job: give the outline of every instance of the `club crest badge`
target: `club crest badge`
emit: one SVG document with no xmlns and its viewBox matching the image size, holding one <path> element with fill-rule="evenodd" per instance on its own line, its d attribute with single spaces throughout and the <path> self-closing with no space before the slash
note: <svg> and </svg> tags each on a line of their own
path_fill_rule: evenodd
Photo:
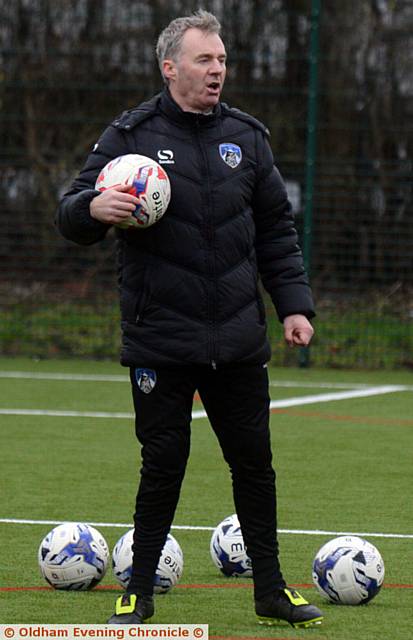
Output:
<svg viewBox="0 0 413 640">
<path fill-rule="evenodd" d="M 238 145 L 231 143 L 221 143 L 219 147 L 220 156 L 225 163 L 232 168 L 236 168 L 240 163 L 242 159 L 242 153 L 241 149 Z"/>
<path fill-rule="evenodd" d="M 136 381 L 139 388 L 143 393 L 148 394 L 152 391 L 156 384 L 157 379 L 156 372 L 150 369 L 138 368 L 135 372 Z"/>
</svg>

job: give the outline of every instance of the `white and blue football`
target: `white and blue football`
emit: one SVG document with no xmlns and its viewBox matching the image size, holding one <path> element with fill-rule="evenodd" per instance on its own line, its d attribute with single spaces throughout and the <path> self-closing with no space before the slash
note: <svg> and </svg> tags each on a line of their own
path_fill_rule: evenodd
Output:
<svg viewBox="0 0 413 640">
<path fill-rule="evenodd" d="M 212 535 L 210 543 L 210 552 L 213 563 L 226 577 L 252 577 L 253 573 L 251 560 L 247 554 L 239 521 L 237 515 L 233 514 L 225 519 L 217 525 Z"/>
<path fill-rule="evenodd" d="M 49 532 L 41 542 L 38 552 L 38 561 L 41 572 L 46 581 L 55 589 L 66 590 L 84 590 L 93 588 L 102 579 L 106 572 L 109 560 L 109 550 L 105 539 L 99 531 L 88 524 L 80 523 L 65 523 L 57 526 Z"/>
<path fill-rule="evenodd" d="M 161 554 L 158 564 L 154 581 L 154 593 L 159 594 L 164 594 L 171 590 L 178 582 L 182 576 L 183 568 L 183 554 L 180 546 L 176 539 L 169 533 L 167 539 Z M 133 538 L 133 528 L 122 536 L 117 542 L 113 550 L 112 557 L 112 567 L 115 578 L 125 590 L 131 578 L 132 572 L 132 564 L 133 554 L 132 550 Z"/>
<path fill-rule="evenodd" d="M 385 573 L 384 562 L 377 548 L 366 540 L 357 536 L 341 536 L 331 540 L 321 547 L 314 558 L 312 571 L 313 581 L 319 592 L 324 598 L 335 604 L 352 605 L 366 604 L 378 594 L 383 583 Z"/>
</svg>

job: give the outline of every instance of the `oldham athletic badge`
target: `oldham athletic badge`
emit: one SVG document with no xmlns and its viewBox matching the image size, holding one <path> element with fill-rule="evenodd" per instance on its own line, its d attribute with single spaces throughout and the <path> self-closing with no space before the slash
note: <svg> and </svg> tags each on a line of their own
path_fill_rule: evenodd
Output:
<svg viewBox="0 0 413 640">
<path fill-rule="evenodd" d="M 231 143 L 221 143 L 219 147 L 220 156 L 225 163 L 232 168 L 236 168 L 240 163 L 242 159 L 242 153 L 241 149 L 238 145 Z"/>
<path fill-rule="evenodd" d="M 157 379 L 156 372 L 149 369 L 139 368 L 135 370 L 135 376 L 137 384 L 139 388 L 143 393 L 148 394 L 152 391 L 156 384 Z"/>
</svg>

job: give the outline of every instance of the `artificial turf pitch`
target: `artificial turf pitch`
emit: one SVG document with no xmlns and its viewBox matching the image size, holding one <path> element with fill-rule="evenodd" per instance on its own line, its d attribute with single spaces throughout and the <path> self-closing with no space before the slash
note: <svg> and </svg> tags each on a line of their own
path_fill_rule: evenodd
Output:
<svg viewBox="0 0 413 640">
<path fill-rule="evenodd" d="M 193 420 L 191 456 L 172 533 L 178 539 L 184 554 L 184 571 L 180 584 L 168 594 L 157 596 L 154 624 L 207 623 L 214 638 L 302 638 L 337 640 L 372 639 L 412 640 L 413 539 L 412 486 L 413 416 L 412 376 L 409 372 L 378 373 L 270 369 L 272 399 L 298 399 L 292 406 L 273 408 L 271 425 L 278 494 L 281 559 L 286 579 L 325 612 L 324 625 L 310 630 L 295 630 L 284 623 L 270 629 L 258 626 L 254 615 L 251 580 L 226 578 L 216 570 L 208 553 L 212 527 L 234 511 L 229 474 L 206 418 Z M 38 570 L 37 549 L 44 535 L 59 521 L 95 522 L 111 548 L 130 525 L 138 472 L 139 445 L 135 442 L 127 372 L 113 363 L 74 361 L 37 361 L 5 359 L 0 360 L 0 463 L 0 624 L 102 624 L 111 614 L 119 591 L 110 569 L 98 589 L 80 593 L 49 590 Z M 320 546 L 340 532 L 363 533 L 381 551 L 386 567 L 385 585 L 374 600 L 365 607 L 343 607 L 324 602 L 312 585 L 310 564 Z M 299 404 L 303 396 L 391 384 L 406 386 L 391 393 L 329 401 Z M 122 416 L 90 417 L 97 412 Z M 196 400 L 194 410 L 203 409 Z"/>
</svg>

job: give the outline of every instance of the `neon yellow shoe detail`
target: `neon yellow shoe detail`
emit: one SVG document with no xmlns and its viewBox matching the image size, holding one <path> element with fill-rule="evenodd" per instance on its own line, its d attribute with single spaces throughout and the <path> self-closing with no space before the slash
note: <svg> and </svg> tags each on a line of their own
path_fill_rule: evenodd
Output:
<svg viewBox="0 0 413 640">
<path fill-rule="evenodd" d="M 307 628 L 312 626 L 321 624 L 323 620 L 323 614 L 318 608 L 311 604 L 298 592 L 288 588 L 284 588 L 276 591 L 268 597 L 260 600 L 256 600 L 255 604 L 256 612 L 259 624 L 271 626 L 275 625 L 281 620 L 285 621 L 295 628 Z"/>
<path fill-rule="evenodd" d="M 120 615 L 133 613 L 135 610 L 135 608 L 137 597 L 135 594 L 124 594 L 117 599 L 115 607 L 115 611 L 116 615 Z"/>
<path fill-rule="evenodd" d="M 154 610 L 153 597 L 150 595 L 130 594 L 126 593 L 117 598 L 115 606 L 115 614 L 108 620 L 108 624 L 141 624 L 149 620 L 154 615 Z"/>
<path fill-rule="evenodd" d="M 283 591 L 294 606 L 309 605 L 309 602 L 297 591 L 286 588 Z"/>
</svg>

